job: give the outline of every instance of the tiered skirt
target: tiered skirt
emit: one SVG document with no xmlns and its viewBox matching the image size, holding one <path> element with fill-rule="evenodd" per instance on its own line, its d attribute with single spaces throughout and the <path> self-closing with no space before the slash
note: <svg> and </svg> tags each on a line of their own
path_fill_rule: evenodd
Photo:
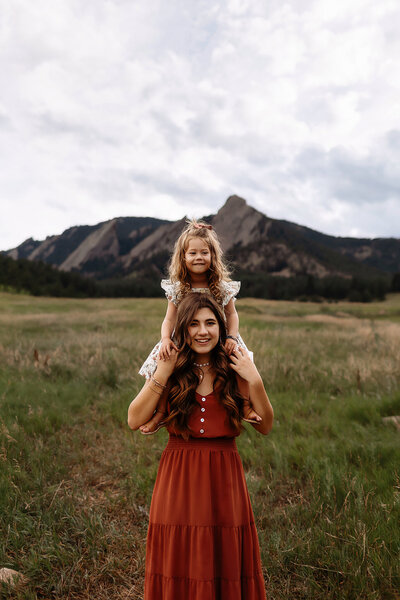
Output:
<svg viewBox="0 0 400 600">
<path fill-rule="evenodd" d="M 144 600 L 265 600 L 265 588 L 262 574 L 258 539 L 242 464 L 234 438 L 197 439 L 192 437 L 188 441 L 176 436 L 171 436 L 161 458 L 151 504 L 147 544 Z"/>
</svg>

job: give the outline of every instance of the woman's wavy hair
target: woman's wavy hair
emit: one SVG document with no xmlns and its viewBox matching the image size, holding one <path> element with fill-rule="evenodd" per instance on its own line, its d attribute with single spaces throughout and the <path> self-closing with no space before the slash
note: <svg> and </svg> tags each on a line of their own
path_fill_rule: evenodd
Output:
<svg viewBox="0 0 400 600">
<path fill-rule="evenodd" d="M 209 295 L 191 291 L 182 301 L 177 308 L 177 312 L 174 339 L 180 349 L 175 369 L 168 382 L 169 412 L 165 422 L 173 431 L 187 439 L 190 434 L 188 420 L 196 405 L 195 392 L 200 383 L 200 378 L 194 367 L 195 354 L 189 346 L 189 336 L 188 329 L 198 310 L 209 307 L 218 322 L 220 336 L 219 341 L 211 353 L 211 362 L 215 375 L 213 389 L 219 395 L 219 400 L 226 410 L 231 425 L 238 435 L 242 429 L 241 422 L 243 415 L 243 397 L 238 390 L 236 374 L 230 367 L 229 359 L 223 348 L 227 334 L 225 320 L 222 310 L 216 301 Z"/>
<path fill-rule="evenodd" d="M 180 289 L 178 293 L 178 300 L 183 299 L 191 290 L 191 284 L 190 275 L 187 269 L 184 257 L 188 246 L 189 240 L 193 238 L 199 238 L 205 241 L 209 248 L 211 256 L 211 263 L 207 275 L 209 288 L 212 294 L 219 304 L 222 304 L 222 292 L 219 285 L 221 281 L 230 281 L 230 272 L 224 261 L 221 246 L 215 231 L 212 226 L 202 221 L 188 220 L 185 228 L 177 240 L 170 260 L 169 269 L 169 276 L 172 282 L 180 282 Z"/>
</svg>

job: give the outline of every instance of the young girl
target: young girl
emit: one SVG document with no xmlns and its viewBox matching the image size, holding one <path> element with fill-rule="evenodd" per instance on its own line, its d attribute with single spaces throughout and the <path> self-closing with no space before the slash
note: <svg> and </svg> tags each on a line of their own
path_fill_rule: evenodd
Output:
<svg viewBox="0 0 400 600">
<path fill-rule="evenodd" d="M 170 435 L 168 443 L 161 457 L 151 503 L 147 539 L 144 600 L 266 600 L 256 527 L 241 461 L 234 438 L 240 433 L 243 401 L 248 398 L 262 419 L 253 427 L 261 434 L 269 434 L 273 423 L 273 411 L 260 375 L 248 354 L 238 348 L 228 357 L 224 347 L 227 333 L 223 311 L 209 294 L 189 294 L 182 301 L 177 310 L 175 334 L 179 352 L 172 349 L 167 360 L 158 359 L 156 370 L 130 405 L 128 412 L 128 425 L 135 431 L 151 416 L 161 396 L 167 403 L 166 425 Z M 204 374 L 200 376 L 199 364 L 203 364 Z"/>
<path fill-rule="evenodd" d="M 191 292 L 211 294 L 224 311 L 227 329 L 227 338 L 224 346 L 226 353 L 230 356 L 237 347 L 242 348 L 252 357 L 239 334 L 239 318 L 234 304 L 235 298 L 240 288 L 240 283 L 230 279 L 228 270 L 223 260 L 221 247 L 216 234 L 211 225 L 193 220 L 188 222 L 187 226 L 176 241 L 169 268 L 170 280 L 161 280 L 161 286 L 165 291 L 168 302 L 167 312 L 161 327 L 161 340 L 154 348 L 138 372 L 150 380 L 157 366 L 157 357 L 166 360 L 170 357 L 172 350 L 179 350 L 173 340 L 173 331 L 177 312 L 177 308 L 184 297 Z M 153 434 L 162 426 L 162 420 L 165 413 L 165 405 L 159 403 L 155 413 L 148 423 L 144 424 L 140 429 L 143 434 Z M 246 403 L 244 409 L 244 420 L 257 423 L 259 419 L 258 415 L 252 410 L 251 406 Z M 202 371 L 201 367 L 209 366 L 205 364 L 200 366 L 201 375 Z"/>
</svg>

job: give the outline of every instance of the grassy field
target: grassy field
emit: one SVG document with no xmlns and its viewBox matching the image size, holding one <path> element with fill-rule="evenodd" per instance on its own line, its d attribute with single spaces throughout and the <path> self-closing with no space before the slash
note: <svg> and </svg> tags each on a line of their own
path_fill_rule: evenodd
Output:
<svg viewBox="0 0 400 600">
<path fill-rule="evenodd" d="M 107 600 L 142 598 L 146 530 L 149 506 L 159 459 L 167 438 L 165 430 L 147 438 L 129 430 L 126 424 L 127 405 L 143 383 L 136 371 L 158 338 L 165 302 L 157 299 L 77 300 L 38 298 L 0 293 L 0 567 L 14 568 L 25 575 L 28 582 L 13 591 L 4 586 L 0 591 L 1 598 L 31 599 L 40 598 Z M 273 433 L 263 438 L 248 425 L 238 441 L 258 526 L 268 600 L 327 599 L 400 599 L 399 555 L 400 551 L 400 431 L 382 422 L 382 417 L 400 414 L 400 296 L 391 296 L 386 302 L 365 304 L 335 303 L 314 304 L 242 299 L 237 303 L 242 337 L 253 351 L 276 413 Z"/>
</svg>

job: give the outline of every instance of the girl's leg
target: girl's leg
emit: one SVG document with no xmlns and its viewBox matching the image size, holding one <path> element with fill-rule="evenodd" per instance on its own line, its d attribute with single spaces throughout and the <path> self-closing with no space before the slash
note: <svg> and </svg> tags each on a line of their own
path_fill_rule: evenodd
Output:
<svg viewBox="0 0 400 600">
<path fill-rule="evenodd" d="M 164 394 L 161 398 L 151 419 L 146 423 L 139 428 L 142 434 L 149 435 L 157 432 L 160 428 L 164 426 L 162 421 L 166 414 L 166 398 Z"/>
<path fill-rule="evenodd" d="M 258 423 L 261 419 L 259 415 L 254 410 L 249 400 L 244 400 L 243 407 L 243 420 L 247 422 L 254 423 Z"/>
</svg>

